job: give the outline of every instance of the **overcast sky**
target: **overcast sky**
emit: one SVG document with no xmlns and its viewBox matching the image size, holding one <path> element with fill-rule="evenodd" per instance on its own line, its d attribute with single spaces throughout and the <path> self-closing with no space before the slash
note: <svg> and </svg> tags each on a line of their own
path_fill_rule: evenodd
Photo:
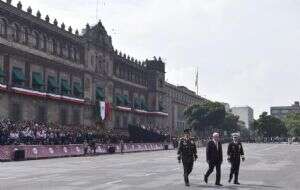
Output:
<svg viewBox="0 0 300 190">
<path fill-rule="evenodd" d="M 199 70 L 199 94 L 209 99 L 228 103 L 232 106 L 248 105 L 254 108 L 256 118 L 263 111 L 269 111 L 269 107 L 274 105 L 289 105 L 299 99 L 300 89 L 298 85 L 300 77 L 299 73 L 300 63 L 300 0 L 99 0 L 99 6 L 97 15 L 97 0 L 22 0 L 24 9 L 31 5 L 34 13 L 39 9 L 43 17 L 49 13 L 52 22 L 55 17 L 61 25 L 62 20 L 67 26 L 71 25 L 81 30 L 88 21 L 91 25 L 97 23 L 97 18 L 101 19 L 108 32 L 112 36 L 114 48 L 142 60 L 156 56 L 161 56 L 166 62 L 166 79 L 173 84 L 184 85 L 195 91 L 195 73 L 197 66 Z M 17 1 L 13 0 L 14 5 Z"/>
</svg>

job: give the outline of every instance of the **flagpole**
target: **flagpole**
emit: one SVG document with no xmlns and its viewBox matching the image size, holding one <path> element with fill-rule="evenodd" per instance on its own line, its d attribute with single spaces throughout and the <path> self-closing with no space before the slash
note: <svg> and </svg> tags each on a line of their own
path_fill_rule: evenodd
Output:
<svg viewBox="0 0 300 190">
<path fill-rule="evenodd" d="M 98 18 L 99 19 L 98 17 L 99 5 L 99 0 L 97 0 L 96 11 L 96 22 L 98 22 Z"/>
<path fill-rule="evenodd" d="M 196 72 L 196 76 L 195 83 L 197 96 L 199 94 L 198 89 L 199 91 L 199 87 L 198 80 L 199 82 L 198 77 L 198 66 Z"/>
<path fill-rule="evenodd" d="M 198 66 L 197 68 L 197 95 L 199 95 L 199 91 L 198 93 L 199 87 L 199 77 Z"/>
</svg>

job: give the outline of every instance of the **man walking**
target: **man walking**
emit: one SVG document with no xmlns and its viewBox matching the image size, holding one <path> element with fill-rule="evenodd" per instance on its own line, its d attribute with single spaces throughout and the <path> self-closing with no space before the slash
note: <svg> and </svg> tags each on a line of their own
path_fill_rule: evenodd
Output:
<svg viewBox="0 0 300 190">
<path fill-rule="evenodd" d="M 213 136 L 212 140 L 209 141 L 206 148 L 206 159 L 209 166 L 209 168 L 204 176 L 204 180 L 207 184 L 209 175 L 213 172 L 214 168 L 216 168 L 216 178 L 215 185 L 220 186 L 224 186 L 220 183 L 221 177 L 221 165 L 223 160 L 222 145 L 219 141 L 219 133 L 213 133 Z"/>
<path fill-rule="evenodd" d="M 185 136 L 180 141 L 178 149 L 178 159 L 179 163 L 182 161 L 184 169 L 184 181 L 186 186 L 190 186 L 188 177 L 191 172 L 192 172 L 194 160 L 195 162 L 198 157 L 197 156 L 197 151 L 196 146 L 194 142 L 191 138 L 191 133 L 190 129 L 186 129 L 184 130 Z"/>
<path fill-rule="evenodd" d="M 238 133 L 233 133 L 232 135 L 233 141 L 230 143 L 229 143 L 227 151 L 228 159 L 228 160 L 231 164 L 231 169 L 229 179 L 229 184 L 232 180 L 234 174 L 234 184 L 240 185 L 239 184 L 238 177 L 239 173 L 240 163 L 241 157 L 243 162 L 245 160 L 243 148 L 241 143 L 238 139 L 239 135 Z"/>
</svg>

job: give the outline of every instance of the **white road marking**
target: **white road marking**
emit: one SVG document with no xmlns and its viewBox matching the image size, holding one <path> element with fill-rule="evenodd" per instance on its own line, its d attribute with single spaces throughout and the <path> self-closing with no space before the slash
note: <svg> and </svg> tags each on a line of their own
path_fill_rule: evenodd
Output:
<svg viewBox="0 0 300 190">
<path fill-rule="evenodd" d="M 16 179 L 16 177 L 1 177 L 0 180 L 5 180 L 12 179 Z"/>
<path fill-rule="evenodd" d="M 143 176 L 148 176 L 157 174 L 159 173 L 147 173 Z"/>
<path fill-rule="evenodd" d="M 105 185 L 110 185 L 120 183 L 123 181 L 121 180 L 115 180 L 117 181 L 113 181 L 105 183 Z"/>
</svg>

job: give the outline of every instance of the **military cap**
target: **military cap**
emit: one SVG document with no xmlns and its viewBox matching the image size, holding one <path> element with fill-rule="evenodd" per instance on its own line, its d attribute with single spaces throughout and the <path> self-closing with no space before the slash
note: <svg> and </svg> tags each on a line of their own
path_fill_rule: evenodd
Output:
<svg viewBox="0 0 300 190">
<path fill-rule="evenodd" d="M 219 137 L 219 133 L 215 132 L 213 133 L 213 137 Z"/>
<path fill-rule="evenodd" d="M 232 137 L 234 137 L 238 138 L 239 136 L 239 134 L 237 133 L 232 133 Z"/>
<path fill-rule="evenodd" d="M 185 130 L 184 128 L 184 133 L 188 134 L 189 132 L 190 134 L 191 130 L 190 128 L 186 128 Z"/>
</svg>

